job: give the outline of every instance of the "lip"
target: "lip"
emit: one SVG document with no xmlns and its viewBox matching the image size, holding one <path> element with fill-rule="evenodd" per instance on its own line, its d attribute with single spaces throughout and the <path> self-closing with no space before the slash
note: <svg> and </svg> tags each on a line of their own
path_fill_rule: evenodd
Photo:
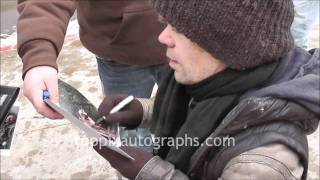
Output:
<svg viewBox="0 0 320 180">
<path fill-rule="evenodd" d="M 177 61 L 173 59 L 169 59 L 169 66 L 174 69 L 174 67 L 179 63 Z"/>
</svg>

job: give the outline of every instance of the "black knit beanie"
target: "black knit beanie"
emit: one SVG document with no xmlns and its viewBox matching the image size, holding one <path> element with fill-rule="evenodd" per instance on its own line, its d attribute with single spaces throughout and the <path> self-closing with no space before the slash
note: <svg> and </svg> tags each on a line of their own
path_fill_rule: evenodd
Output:
<svg viewBox="0 0 320 180">
<path fill-rule="evenodd" d="M 294 15 L 293 5 L 292 0 L 150 0 L 152 5 L 160 15 L 166 19 L 177 31 L 183 34 L 208 52 L 214 57 L 220 60 L 231 68 L 240 70 L 255 67 L 261 64 L 275 60 L 284 55 L 293 47 L 293 40 L 290 29 Z"/>
</svg>

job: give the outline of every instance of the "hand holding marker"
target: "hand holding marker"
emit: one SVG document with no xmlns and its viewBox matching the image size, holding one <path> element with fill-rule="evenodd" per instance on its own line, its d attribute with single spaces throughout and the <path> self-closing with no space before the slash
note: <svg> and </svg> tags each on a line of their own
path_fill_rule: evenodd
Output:
<svg viewBox="0 0 320 180">
<path fill-rule="evenodd" d="M 112 114 L 115 113 L 119 111 L 132 101 L 134 100 L 134 97 L 131 95 L 129 96 L 121 101 L 121 102 L 111 109 L 110 113 L 108 114 Z M 105 119 L 105 116 L 103 116 L 97 120 L 96 123 L 97 124 L 101 122 Z"/>
</svg>

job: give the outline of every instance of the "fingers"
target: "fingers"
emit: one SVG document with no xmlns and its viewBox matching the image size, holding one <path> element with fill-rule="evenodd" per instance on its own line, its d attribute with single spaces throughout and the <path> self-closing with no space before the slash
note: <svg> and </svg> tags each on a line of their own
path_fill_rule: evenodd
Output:
<svg viewBox="0 0 320 180">
<path fill-rule="evenodd" d="M 111 96 L 105 97 L 101 104 L 100 105 L 98 109 L 98 112 L 101 114 L 99 115 L 108 116 L 109 114 L 109 113 L 114 106 L 115 106 L 125 98 L 127 97 L 125 96 L 120 95 L 118 96 Z"/>
<path fill-rule="evenodd" d="M 59 119 L 63 118 L 63 116 L 53 110 L 44 103 L 42 99 L 42 95 L 43 91 L 40 89 L 36 89 L 31 97 L 31 99 L 30 100 L 33 105 L 39 114 L 41 114 L 46 117 L 50 119 Z"/>
<path fill-rule="evenodd" d="M 137 127 L 137 123 L 131 118 L 135 116 L 134 112 L 128 111 L 122 111 L 112 114 L 108 114 L 110 115 L 106 116 L 105 122 L 108 124 L 119 123 L 120 126 L 123 126 L 129 128 L 133 128 Z"/>
<path fill-rule="evenodd" d="M 135 99 L 118 112 L 111 114 L 109 114 L 110 110 L 128 96 L 123 96 L 119 95 L 117 96 L 112 96 L 105 98 L 101 104 L 100 105 L 98 110 L 100 114 L 106 117 L 105 121 L 107 124 L 111 124 L 118 123 L 122 126 L 129 128 L 135 128 L 141 123 L 143 116 L 143 109 L 141 103 L 137 100 Z"/>
<path fill-rule="evenodd" d="M 116 152 L 115 152 L 107 147 L 103 146 L 99 143 L 97 143 L 97 144 L 93 146 L 94 150 L 103 157 L 107 159 L 107 160 L 112 162 L 112 163 L 116 161 L 116 160 L 120 157 L 122 156 L 120 155 Z"/>
<path fill-rule="evenodd" d="M 99 114 L 103 116 L 107 116 L 112 108 L 116 105 L 114 105 L 115 103 L 115 101 L 113 99 L 105 98 L 104 99 L 100 105 L 99 106 L 98 110 Z"/>
<path fill-rule="evenodd" d="M 47 66 L 40 66 L 32 68 L 28 71 L 25 77 L 23 85 L 24 87 L 24 94 L 30 101 L 33 105 L 37 112 L 48 118 L 53 119 L 60 119 L 64 117 L 50 108 L 44 103 L 42 98 L 43 90 L 48 90 L 50 94 L 50 98 L 53 102 L 57 103 L 59 102 L 58 87 L 58 81 L 57 72 L 54 68 Z"/>
<path fill-rule="evenodd" d="M 121 125 L 126 124 L 126 123 L 122 121 L 125 120 L 128 116 L 127 114 L 129 113 L 126 111 L 123 112 L 121 111 L 116 113 L 110 114 L 107 116 L 106 117 L 105 122 L 108 123 L 119 123 Z"/>
</svg>

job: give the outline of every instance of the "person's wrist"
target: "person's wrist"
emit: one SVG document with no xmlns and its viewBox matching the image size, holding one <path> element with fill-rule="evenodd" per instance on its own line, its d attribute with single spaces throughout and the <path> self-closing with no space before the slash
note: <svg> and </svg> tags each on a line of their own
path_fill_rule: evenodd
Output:
<svg viewBox="0 0 320 180">
<path fill-rule="evenodd" d="M 141 103 L 136 99 L 135 99 L 118 111 L 110 114 L 110 111 L 128 96 L 124 95 L 113 95 L 115 96 L 111 96 L 104 98 L 97 111 L 101 114 L 99 115 L 105 116 L 105 122 L 113 124 L 114 123 L 119 123 L 119 125 L 130 129 L 134 129 L 134 128 L 138 127 L 142 120 L 143 114 L 143 109 Z"/>
<path fill-rule="evenodd" d="M 138 98 L 136 99 L 140 102 L 142 109 L 142 116 L 141 121 L 140 121 L 138 126 L 143 127 L 149 127 L 150 120 L 152 115 L 153 107 L 153 101 L 151 99 L 147 98 Z"/>
<path fill-rule="evenodd" d="M 58 70 L 54 67 L 47 65 L 40 65 L 38 66 L 32 67 L 28 69 L 24 72 L 22 78 L 23 76 L 23 81 L 27 78 L 25 77 L 35 74 L 38 76 L 39 72 L 40 71 L 51 72 L 51 74 L 53 74 L 57 76 L 58 74 Z M 45 69 L 45 70 L 42 69 L 46 68 Z"/>
</svg>

